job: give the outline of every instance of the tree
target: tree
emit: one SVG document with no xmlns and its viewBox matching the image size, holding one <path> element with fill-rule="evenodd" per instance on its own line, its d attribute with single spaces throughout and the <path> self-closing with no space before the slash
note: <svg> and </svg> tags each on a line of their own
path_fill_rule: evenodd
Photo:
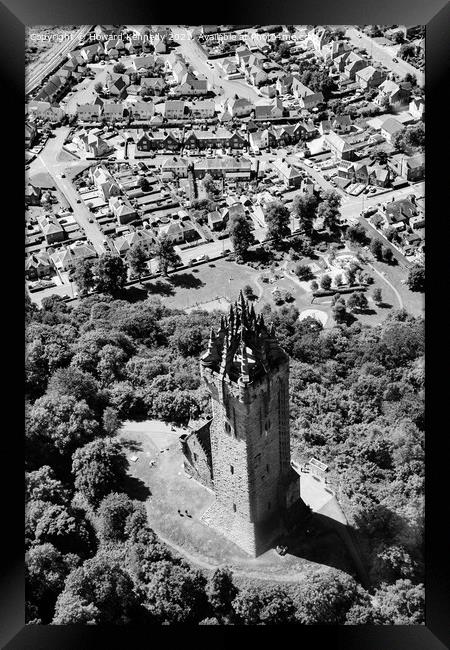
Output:
<svg viewBox="0 0 450 650">
<path fill-rule="evenodd" d="M 409 270 L 406 282 L 407 285 L 410 290 L 416 292 L 424 292 L 425 288 L 425 267 L 417 264 L 412 266 Z"/>
<path fill-rule="evenodd" d="M 392 249 L 388 246 L 386 246 L 382 248 L 382 258 L 385 263 L 390 264 L 393 262 L 394 258 Z"/>
<path fill-rule="evenodd" d="M 370 249 L 375 259 L 380 260 L 382 259 L 382 255 L 383 249 L 381 241 L 377 238 L 373 238 L 375 239 L 372 239 L 370 245 Z"/>
<path fill-rule="evenodd" d="M 337 301 L 332 308 L 333 317 L 336 323 L 340 324 L 346 322 L 348 315 L 346 309 L 345 303 Z"/>
<path fill-rule="evenodd" d="M 259 590 L 253 587 L 241 589 L 233 601 L 232 605 L 235 618 L 239 624 L 250 625 L 258 624 L 260 621 L 261 601 L 259 595 Z"/>
<path fill-rule="evenodd" d="M 112 542 L 116 543 L 125 541 L 126 537 L 125 530 L 128 518 L 132 515 L 135 509 L 135 504 L 126 494 L 114 492 L 107 495 L 101 502 L 97 511 L 98 525 L 98 530 L 100 538 L 105 542 Z"/>
<path fill-rule="evenodd" d="M 153 564 L 148 572 L 144 585 L 144 604 L 156 621 L 163 624 L 196 623 L 205 618 L 208 612 L 208 606 L 205 591 L 206 580 L 201 573 L 182 564 L 176 565 L 166 561 L 160 561 Z"/>
<path fill-rule="evenodd" d="M 300 228 L 306 235 L 311 236 L 313 229 L 313 223 L 316 216 L 316 212 L 318 204 L 318 200 L 315 195 L 307 194 L 301 194 L 294 197 L 293 207 L 293 211 L 299 219 L 299 224 Z"/>
<path fill-rule="evenodd" d="M 147 271 L 147 267 L 148 253 L 146 248 L 142 242 L 138 242 L 138 243 L 132 246 L 128 252 L 127 259 L 131 269 L 132 273 L 136 274 L 140 280 L 142 275 Z"/>
<path fill-rule="evenodd" d="M 296 265 L 295 269 L 295 273 L 300 280 L 304 281 L 308 281 L 315 277 L 309 265 L 301 264 L 300 263 Z"/>
<path fill-rule="evenodd" d="M 337 226 L 340 215 L 341 197 L 335 190 L 324 191 L 322 202 L 319 205 L 317 211 L 317 216 L 322 219 L 325 227 L 331 232 L 335 231 Z"/>
<path fill-rule="evenodd" d="M 118 74 L 122 74 L 124 73 L 126 69 L 124 64 L 121 62 L 117 62 L 113 67 L 113 71 Z"/>
<path fill-rule="evenodd" d="M 206 174 L 204 178 L 203 179 L 203 185 L 207 194 L 209 199 L 210 199 L 215 196 L 217 192 L 217 188 L 215 183 L 211 175 L 212 174 Z"/>
<path fill-rule="evenodd" d="M 97 82 L 94 86 L 94 89 L 97 94 L 101 94 L 103 91 L 103 85 L 101 82 Z"/>
<path fill-rule="evenodd" d="M 116 409 L 112 407 L 106 407 L 103 413 L 102 420 L 103 424 L 103 428 L 106 434 L 110 437 L 114 436 L 117 432 L 120 427 L 121 423 L 118 413 Z"/>
<path fill-rule="evenodd" d="M 343 283 L 342 274 L 337 274 L 334 280 L 336 287 L 340 287 Z"/>
<path fill-rule="evenodd" d="M 287 207 L 277 200 L 268 204 L 265 216 L 265 220 L 267 225 L 267 239 L 273 239 L 273 241 L 275 248 L 279 248 L 284 238 L 288 236 L 291 232 L 289 226 L 290 213 Z"/>
<path fill-rule="evenodd" d="M 66 506 L 46 503 L 36 521 L 34 530 L 35 536 L 34 544 L 43 544 L 50 543 L 63 553 L 74 553 L 81 556 L 85 556 L 91 553 L 94 545 L 94 535 L 91 527 L 81 511 Z"/>
<path fill-rule="evenodd" d="M 46 465 L 34 471 L 26 473 L 26 495 L 27 501 L 43 501 L 61 505 L 66 503 L 69 495 L 67 490 L 59 480 L 55 478 L 54 470 L 50 466 Z"/>
<path fill-rule="evenodd" d="M 151 186 L 148 180 L 144 175 L 143 177 L 141 177 L 139 181 L 139 185 L 143 192 L 149 192 L 151 188 Z"/>
<path fill-rule="evenodd" d="M 175 251 L 171 239 L 166 235 L 164 234 L 156 240 L 155 256 L 158 261 L 159 271 L 167 278 L 169 266 L 173 268 L 180 264 L 181 260 L 179 256 Z"/>
<path fill-rule="evenodd" d="M 372 294 L 374 302 L 378 305 L 380 305 L 382 302 L 382 292 L 380 288 L 376 288 L 373 290 L 373 294 Z"/>
<path fill-rule="evenodd" d="M 78 288 L 80 295 L 85 295 L 95 288 L 96 284 L 94 273 L 94 262 L 91 260 L 78 260 L 75 267 L 73 278 Z"/>
<path fill-rule="evenodd" d="M 366 229 L 359 223 L 349 226 L 346 234 L 349 241 L 365 245 L 368 239 Z"/>
<path fill-rule="evenodd" d="M 245 258 L 248 250 L 250 246 L 254 245 L 255 241 L 254 235 L 251 231 L 250 225 L 244 216 L 237 216 L 230 219 L 229 230 L 229 235 L 238 261 L 242 262 Z"/>
<path fill-rule="evenodd" d="M 363 291 L 359 291 L 357 292 L 358 306 L 359 310 L 363 311 L 367 309 L 368 307 L 368 301 L 366 296 L 364 292 Z"/>
<path fill-rule="evenodd" d="M 359 301 L 358 296 L 356 292 L 352 292 L 354 293 L 351 293 L 347 301 L 347 305 L 349 309 L 353 312 L 357 309 L 359 305 Z"/>
<path fill-rule="evenodd" d="M 98 291 L 115 296 L 123 290 L 127 277 L 127 268 L 123 261 L 120 257 L 106 253 L 101 255 L 96 265 L 95 272 L 97 276 L 97 287 Z"/>
<path fill-rule="evenodd" d="M 31 601 L 35 605 L 43 623 L 49 623 L 53 617 L 56 598 L 63 588 L 66 577 L 79 559 L 76 555 L 70 554 L 64 555 L 50 543 L 46 543 L 31 548 L 26 555 L 26 576 L 27 594 Z"/>
<path fill-rule="evenodd" d="M 310 285 L 312 291 L 314 292 L 318 290 L 319 289 L 319 285 L 318 285 L 317 281 L 313 280 Z"/>
<path fill-rule="evenodd" d="M 409 579 L 400 579 L 393 585 L 383 584 L 375 593 L 374 599 L 377 604 L 377 612 L 381 619 L 382 624 L 401 625 L 416 625 L 424 623 L 424 588 L 423 584 L 414 585 Z"/>
<path fill-rule="evenodd" d="M 349 609 L 358 604 L 362 605 L 370 602 L 368 594 L 357 584 L 355 580 L 346 574 L 341 574 L 336 571 L 331 571 L 324 574 L 318 573 L 307 576 L 303 580 L 297 608 L 297 616 L 300 622 L 307 625 L 316 624 L 344 624 Z"/>
<path fill-rule="evenodd" d="M 109 624 L 125 624 L 135 620 L 140 610 L 132 579 L 118 561 L 103 554 L 98 554 L 70 573 L 67 577 L 64 589 L 57 599 L 53 623 L 58 625 L 82 623 Z"/>
<path fill-rule="evenodd" d="M 33 448 L 32 452 L 42 459 L 50 458 L 56 463 L 67 462 L 77 448 L 92 440 L 97 434 L 99 430 L 99 424 L 92 411 L 84 400 L 78 400 L 74 397 L 69 395 L 60 396 L 52 395 L 46 395 L 36 401 L 31 409 L 26 433 L 29 443 Z"/>
<path fill-rule="evenodd" d="M 72 470 L 75 488 L 80 491 L 90 505 L 97 507 L 104 497 L 113 491 L 120 491 L 126 476 L 128 463 L 121 444 L 113 439 L 98 439 L 77 450 L 73 455 Z"/>
<path fill-rule="evenodd" d="M 252 300 L 255 298 L 254 291 L 251 285 L 245 285 L 243 288 L 243 293 L 247 300 Z"/>
<path fill-rule="evenodd" d="M 232 609 L 232 603 L 238 592 L 233 582 L 232 573 L 228 568 L 217 568 L 209 579 L 206 588 L 206 593 L 210 604 L 215 614 L 222 618 L 229 615 Z"/>
<path fill-rule="evenodd" d="M 332 282 L 331 278 L 328 274 L 324 274 L 321 279 L 320 281 L 320 285 L 323 290 L 329 290 L 331 287 Z"/>
</svg>

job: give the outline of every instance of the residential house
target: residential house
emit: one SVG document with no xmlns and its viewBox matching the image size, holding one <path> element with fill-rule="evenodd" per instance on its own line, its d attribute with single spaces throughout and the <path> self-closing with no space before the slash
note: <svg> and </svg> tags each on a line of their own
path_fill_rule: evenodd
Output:
<svg viewBox="0 0 450 650">
<path fill-rule="evenodd" d="M 222 157 L 218 158 L 201 158 L 195 161 L 193 171 L 196 178 L 203 178 L 206 174 L 210 174 L 214 178 L 219 178 L 224 177 L 228 179 L 243 180 L 250 180 L 253 170 L 252 160 L 244 158 L 237 159 L 234 157 Z"/>
<path fill-rule="evenodd" d="M 245 69 L 246 66 L 249 59 L 252 55 L 252 53 L 248 47 L 244 46 L 239 46 L 241 47 L 236 48 L 235 53 L 236 62 L 241 69 Z"/>
<path fill-rule="evenodd" d="M 32 281 L 35 280 L 52 275 L 54 270 L 53 266 L 50 260 L 48 253 L 44 251 L 39 251 L 28 256 L 25 261 L 25 275 L 27 279 Z"/>
<path fill-rule="evenodd" d="M 105 54 L 104 48 L 101 43 L 96 43 L 89 45 L 85 46 L 79 51 L 82 57 L 88 64 L 98 59 Z"/>
<path fill-rule="evenodd" d="M 109 94 L 115 96 L 113 97 L 121 98 L 125 97 L 127 93 L 127 88 L 130 84 L 130 76 L 123 74 L 111 73 L 107 85 L 107 90 Z"/>
<path fill-rule="evenodd" d="M 353 52 L 350 52 L 348 56 L 344 58 L 344 68 L 343 73 L 344 77 L 350 80 L 355 81 L 358 73 L 365 69 L 369 67 L 369 62 L 368 60 Z M 341 67 L 341 63 L 339 61 L 339 68 Z"/>
<path fill-rule="evenodd" d="M 32 147 L 36 141 L 38 132 L 35 126 L 28 122 L 26 122 L 25 125 L 25 146 L 28 147 Z"/>
<path fill-rule="evenodd" d="M 331 39 L 331 35 L 329 31 L 325 28 L 321 26 L 316 26 L 308 32 L 307 37 L 307 43 L 309 42 L 312 46 L 316 52 L 321 52 L 323 48 Z"/>
<path fill-rule="evenodd" d="M 350 115 L 337 115 L 329 120 L 325 120 L 321 122 L 318 129 L 320 134 L 323 135 L 330 132 L 332 130 L 339 134 L 346 133 L 350 132 L 352 128 L 352 121 Z"/>
<path fill-rule="evenodd" d="M 41 101 L 30 101 L 27 107 L 29 115 L 44 120 L 52 122 L 60 122 L 63 118 L 65 114 L 63 109 L 57 106 L 52 106 L 49 102 Z"/>
<path fill-rule="evenodd" d="M 301 180 L 300 188 L 300 192 L 307 195 L 312 196 L 314 193 L 314 183 L 312 179 L 311 178 L 307 176 Z"/>
<path fill-rule="evenodd" d="M 276 134 L 274 129 L 270 128 L 256 131 L 250 133 L 249 137 L 249 141 L 250 145 L 253 150 L 275 147 L 277 143 L 277 139 Z"/>
<path fill-rule="evenodd" d="M 249 116 L 253 109 L 253 104 L 248 100 L 244 98 L 237 98 L 233 97 L 226 102 L 226 108 L 233 118 L 238 117 L 242 117 Z"/>
<path fill-rule="evenodd" d="M 42 193 L 42 189 L 29 183 L 25 189 L 25 203 L 28 205 L 40 205 Z"/>
<path fill-rule="evenodd" d="M 109 122 L 111 122 L 123 120 L 124 116 L 124 107 L 121 103 L 109 102 L 105 102 L 103 106 L 103 117 Z"/>
<path fill-rule="evenodd" d="M 164 106 L 164 115 L 167 120 L 176 119 L 183 119 L 185 112 L 186 103 L 182 100 L 166 100 Z"/>
<path fill-rule="evenodd" d="M 292 74 L 283 74 L 278 77 L 275 85 L 277 92 L 281 95 L 288 94 L 292 88 L 293 78 Z"/>
<path fill-rule="evenodd" d="M 251 67 L 246 69 L 246 75 L 250 83 L 251 83 L 255 86 L 259 86 L 264 83 L 268 81 L 268 76 L 262 67 L 255 65 Z"/>
<path fill-rule="evenodd" d="M 191 73 L 186 73 L 183 77 L 180 84 L 173 89 L 173 94 L 178 95 L 194 95 L 194 96 L 207 94 L 209 92 L 207 79 L 198 79 Z"/>
<path fill-rule="evenodd" d="M 378 68 L 374 68 L 373 66 L 368 66 L 356 72 L 356 80 L 359 85 L 362 89 L 376 88 L 387 78 L 384 72 Z"/>
<path fill-rule="evenodd" d="M 324 136 L 325 142 L 335 157 L 340 160 L 354 160 L 357 151 L 367 146 L 367 133 L 363 131 L 361 132 L 345 134 L 339 134 L 332 130 Z"/>
<path fill-rule="evenodd" d="M 425 158 L 423 153 L 417 153 L 412 156 L 401 153 L 392 156 L 389 161 L 389 164 L 392 170 L 398 175 L 411 182 L 416 182 L 424 179 L 425 172 Z"/>
<path fill-rule="evenodd" d="M 59 250 L 50 256 L 53 263 L 57 269 L 64 271 L 69 271 L 75 268 L 75 266 L 83 260 L 92 259 L 97 257 L 97 254 L 95 250 L 91 245 L 84 243 L 78 243 L 69 247 Z"/>
<path fill-rule="evenodd" d="M 77 112 L 78 120 L 85 122 L 99 122 L 101 118 L 102 108 L 101 104 L 81 104 L 77 106 Z"/>
<path fill-rule="evenodd" d="M 83 130 L 75 135 L 72 142 L 77 145 L 81 149 L 95 157 L 100 157 L 109 154 L 114 148 L 94 131 L 85 131 Z"/>
<path fill-rule="evenodd" d="M 155 65 L 155 60 L 154 56 L 150 54 L 147 54 L 142 56 L 137 56 L 132 60 L 131 67 L 137 72 L 147 71 L 153 69 Z"/>
<path fill-rule="evenodd" d="M 333 40 L 323 45 L 320 51 L 321 55 L 326 62 L 330 63 L 339 56 L 348 50 L 348 46 L 345 41 L 339 40 Z"/>
<path fill-rule="evenodd" d="M 425 108 L 424 101 L 420 98 L 416 97 L 411 100 L 408 110 L 411 116 L 418 120 L 422 119 L 424 112 Z"/>
<path fill-rule="evenodd" d="M 258 103 L 255 107 L 255 112 L 254 119 L 261 120 L 268 120 L 282 117 L 284 112 L 283 103 L 280 98 L 276 98 L 269 103 Z"/>
<path fill-rule="evenodd" d="M 392 144 L 396 134 L 403 130 L 403 125 L 399 121 L 392 117 L 388 117 L 381 125 L 380 133 L 382 137 L 386 139 L 386 141 Z"/>
<path fill-rule="evenodd" d="M 186 132 L 183 142 L 184 148 L 189 149 L 220 148 L 224 148 L 239 149 L 247 146 L 247 142 L 246 138 L 237 132 L 233 133 L 223 128 L 218 128 L 214 131 L 204 130 L 193 130 Z"/>
<path fill-rule="evenodd" d="M 278 159 L 276 159 L 272 164 L 273 169 L 275 170 L 279 177 L 283 182 L 286 188 L 296 187 L 300 187 L 303 175 L 297 168 L 289 164 Z"/>
<path fill-rule="evenodd" d="M 375 103 L 382 106 L 387 99 L 392 108 L 397 110 L 409 101 L 409 90 L 402 85 L 398 84 L 388 79 L 379 85 L 379 93 L 375 99 Z"/>
<path fill-rule="evenodd" d="M 207 222 L 210 229 L 214 231 L 219 231 L 224 229 L 226 223 L 224 219 L 224 215 L 217 210 L 213 211 L 208 213 L 207 218 Z"/>
<path fill-rule="evenodd" d="M 109 201 L 110 198 L 114 196 L 120 195 L 121 192 L 119 186 L 110 173 L 103 165 L 98 165 L 93 168 L 91 168 L 90 173 L 92 179 L 99 190 L 100 194 L 105 201 Z"/>
<path fill-rule="evenodd" d="M 235 62 L 231 59 L 225 59 L 220 63 L 219 64 L 223 71 L 226 79 L 230 78 L 230 75 L 236 75 L 238 72 L 238 68 Z"/>
<path fill-rule="evenodd" d="M 135 136 L 136 147 L 137 151 L 144 151 L 162 150 L 177 151 L 181 146 L 181 138 L 179 134 L 172 131 L 168 132 L 164 131 L 146 132 L 138 131 Z"/>
<path fill-rule="evenodd" d="M 134 120 L 140 120 L 142 121 L 149 120 L 153 117 L 154 111 L 154 106 L 153 102 L 137 101 L 131 105 L 131 109 L 132 115 Z"/>
<path fill-rule="evenodd" d="M 150 257 L 154 249 L 155 239 L 149 231 L 145 229 L 136 229 L 130 233 L 124 234 L 126 235 L 114 239 L 114 247 L 120 255 L 124 255 L 132 248 L 137 245 L 142 245 L 146 250 Z"/>
<path fill-rule="evenodd" d="M 163 94 L 165 90 L 166 86 L 165 82 L 162 78 L 158 77 L 142 77 L 140 83 L 141 85 L 141 89 L 146 91 L 152 95 L 159 96 Z"/>
<path fill-rule="evenodd" d="M 39 226 L 43 233 L 47 244 L 53 244 L 57 242 L 63 241 L 66 239 L 66 235 L 64 229 L 56 218 L 53 214 L 45 214 L 47 215 L 38 218 L 38 222 Z"/>
<path fill-rule="evenodd" d="M 67 91 L 71 83 L 70 78 L 57 74 L 55 74 L 47 81 L 35 97 L 35 101 L 45 101 L 51 104 L 57 103 Z"/>
<path fill-rule="evenodd" d="M 183 158 L 174 156 L 166 159 L 161 165 L 161 172 L 171 172 L 176 176 L 186 178 L 188 175 L 188 162 Z"/>
<path fill-rule="evenodd" d="M 298 78 L 299 77 L 294 76 L 292 86 L 292 92 L 299 101 L 301 108 L 305 108 L 307 110 L 311 110 L 324 101 L 323 95 L 321 92 L 315 93 L 302 83 Z"/>
<path fill-rule="evenodd" d="M 117 220 L 120 225 L 124 225 L 133 221 L 137 219 L 137 213 L 129 201 L 125 200 L 118 196 L 112 196 L 109 201 L 109 205 L 113 213 Z"/>
<path fill-rule="evenodd" d="M 192 105 L 191 112 L 192 116 L 197 116 L 201 118 L 207 118 L 214 117 L 215 111 L 215 103 L 213 99 L 208 100 L 201 100 L 197 101 Z"/>
<path fill-rule="evenodd" d="M 173 64 L 171 68 L 172 75 L 177 83 L 180 84 L 188 72 L 188 69 L 184 61 L 178 58 Z"/>
</svg>

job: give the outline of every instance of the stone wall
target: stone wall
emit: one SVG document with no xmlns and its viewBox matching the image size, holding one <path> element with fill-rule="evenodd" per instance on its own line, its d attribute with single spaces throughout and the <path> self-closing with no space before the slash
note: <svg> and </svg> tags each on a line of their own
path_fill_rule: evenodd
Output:
<svg viewBox="0 0 450 650">
<path fill-rule="evenodd" d="M 210 426 L 211 422 L 209 421 L 197 430 L 191 432 L 191 433 L 180 438 L 181 445 L 184 456 L 184 467 L 186 472 L 201 483 L 211 489 L 213 488 L 213 481 L 211 455 L 210 436 Z"/>
</svg>

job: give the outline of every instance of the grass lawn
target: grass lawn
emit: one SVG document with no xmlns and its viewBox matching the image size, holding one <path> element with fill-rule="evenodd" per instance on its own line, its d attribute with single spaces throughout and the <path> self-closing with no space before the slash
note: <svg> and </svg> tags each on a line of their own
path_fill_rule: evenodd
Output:
<svg viewBox="0 0 450 650">
<path fill-rule="evenodd" d="M 213 493 L 185 475 L 183 468 L 183 459 L 176 433 L 163 423 L 150 421 L 142 423 L 126 422 L 120 433 L 120 438 L 127 448 L 130 461 L 129 473 L 134 497 L 145 501 L 150 525 L 162 539 L 194 565 L 208 571 L 225 564 L 231 567 L 237 577 L 250 580 L 255 579 L 273 582 L 294 583 L 299 582 L 306 571 L 323 570 L 324 565 L 337 567 L 352 573 L 352 565 L 345 547 L 332 527 L 319 519 L 310 529 L 310 536 L 299 536 L 289 541 L 289 551 L 283 558 L 272 549 L 254 560 L 237 546 L 204 524 L 200 519 L 202 515 L 214 499 Z M 191 517 L 185 515 L 186 508 Z M 179 508 L 184 516 L 178 514 Z"/>
</svg>

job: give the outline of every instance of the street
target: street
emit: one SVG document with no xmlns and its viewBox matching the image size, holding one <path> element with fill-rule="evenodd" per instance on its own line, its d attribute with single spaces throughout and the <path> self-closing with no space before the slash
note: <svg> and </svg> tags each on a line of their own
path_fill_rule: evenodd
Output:
<svg viewBox="0 0 450 650">
<path fill-rule="evenodd" d="M 404 78 L 408 73 L 412 74 L 416 77 L 418 85 L 423 87 L 425 83 L 425 74 L 402 59 L 398 59 L 398 63 L 393 61 L 394 54 L 385 47 L 378 44 L 372 39 L 356 28 L 351 27 L 346 30 L 346 36 L 349 37 L 352 44 L 360 48 L 365 48 L 370 56 L 375 60 L 383 64 L 386 68 Z"/>
<path fill-rule="evenodd" d="M 236 94 L 240 97 L 245 98 L 253 102 L 262 98 L 254 88 L 243 80 L 228 80 L 221 77 L 217 69 L 214 61 L 211 61 L 213 68 L 209 67 L 206 56 L 202 49 L 190 36 L 189 30 L 177 27 L 174 31 L 184 37 L 179 41 L 180 45 L 179 50 L 185 58 L 194 68 L 200 74 L 207 78 L 212 87 L 219 91 L 222 86 L 223 94 L 223 99 L 232 98 Z"/>
</svg>

